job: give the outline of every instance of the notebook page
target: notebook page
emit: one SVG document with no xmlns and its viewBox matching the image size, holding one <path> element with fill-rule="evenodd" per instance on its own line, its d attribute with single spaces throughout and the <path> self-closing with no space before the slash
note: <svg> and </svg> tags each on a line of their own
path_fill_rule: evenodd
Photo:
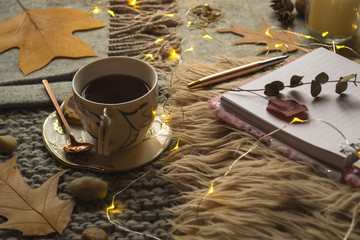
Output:
<svg viewBox="0 0 360 240">
<path fill-rule="evenodd" d="M 353 83 L 349 83 L 348 89 L 341 96 L 334 92 L 336 83 L 327 83 L 322 85 L 322 91 L 317 98 L 313 98 L 310 93 L 310 85 L 304 85 L 293 88 L 285 88 L 282 92 L 282 99 L 291 99 L 307 106 L 309 119 L 320 119 L 330 123 L 338 129 L 344 134 L 350 143 L 356 143 L 360 141 L 360 85 L 356 87 Z M 343 57 L 323 48 L 319 48 L 272 72 L 242 86 L 243 89 L 262 89 L 266 84 L 276 80 L 282 81 L 286 85 L 290 85 L 290 78 L 294 75 L 304 76 L 302 82 L 311 82 L 319 73 L 324 72 L 329 75 L 329 80 L 337 80 L 341 77 L 351 74 L 357 74 L 360 81 L 360 65 Z M 315 146 L 326 149 L 336 154 L 341 154 L 339 145 L 345 142 L 344 138 L 334 129 L 325 123 L 318 121 L 312 121 L 302 124 L 293 124 L 283 130 Z M 228 92 L 223 95 L 223 98 L 269 122 L 277 128 L 282 127 L 287 123 L 275 117 L 266 110 L 267 100 L 253 94 L 245 92 Z"/>
</svg>

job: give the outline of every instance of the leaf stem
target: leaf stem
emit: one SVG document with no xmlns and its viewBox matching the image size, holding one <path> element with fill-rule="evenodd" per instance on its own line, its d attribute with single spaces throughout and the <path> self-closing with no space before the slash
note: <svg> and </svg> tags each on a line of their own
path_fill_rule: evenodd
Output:
<svg viewBox="0 0 360 240">
<path fill-rule="evenodd" d="M 22 4 L 20 0 L 17 0 L 17 1 L 19 4 L 23 9 L 23 10 L 27 10 L 26 9 L 23 4 Z"/>
<path fill-rule="evenodd" d="M 238 88 L 234 89 L 218 88 L 211 88 L 214 89 L 230 91 L 240 91 L 238 92 L 244 91 L 251 92 L 264 91 L 265 89 L 266 88 L 252 89 L 246 89 Z M 294 87 L 296 87 L 304 85 L 308 85 L 312 83 L 310 82 L 306 82 L 301 84 L 300 84 Z M 329 83 L 336 83 L 340 81 L 338 80 L 330 80 L 326 82 Z M 360 81 L 359 81 L 353 80 L 355 81 L 348 81 L 354 83 L 357 87 L 356 83 L 359 83 L 360 85 Z M 287 87 L 295 88 L 290 85 L 285 85 L 284 88 L 289 88 Z M 259 95 L 259 96 L 264 97 L 264 96 Z"/>
<path fill-rule="evenodd" d="M 24 5 L 20 2 L 22 1 L 18 0 L 17 1 L 23 9 L 26 14 L 31 22 L 34 26 L 37 31 L 38 31 L 41 35 L 40 30 L 37 25 L 35 21 L 34 21 L 29 13 L 28 9 L 24 7 Z"/>
</svg>

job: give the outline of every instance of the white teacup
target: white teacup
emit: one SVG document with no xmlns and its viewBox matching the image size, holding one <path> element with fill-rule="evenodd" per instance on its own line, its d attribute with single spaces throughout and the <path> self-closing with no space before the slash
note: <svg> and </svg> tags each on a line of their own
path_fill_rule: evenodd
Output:
<svg viewBox="0 0 360 240">
<path fill-rule="evenodd" d="M 158 101 L 158 81 L 156 72 L 153 67 L 141 60 L 129 57 L 106 57 L 89 63 L 79 69 L 73 77 L 72 86 L 76 106 L 83 126 L 93 137 L 97 138 L 97 148 L 98 154 L 106 156 L 120 149 L 125 149 L 133 147 L 143 141 L 155 117 Z M 108 79 L 96 80 L 102 84 L 96 86 L 94 80 L 113 75 L 127 75 L 141 80 L 148 86 L 148 91 L 134 94 L 130 94 L 130 99 L 116 99 L 122 94 L 114 93 L 115 99 L 106 99 L 110 94 L 114 90 L 127 93 L 132 89 L 141 89 L 136 86 L 125 88 L 128 83 L 121 76 L 110 81 L 116 85 L 106 84 L 101 83 Z M 93 99 L 91 94 L 84 95 L 84 90 L 88 85 L 91 90 L 91 86 L 87 84 L 92 84 L 92 90 L 88 92 L 95 94 Z M 103 89 L 104 85 L 113 87 Z M 130 83 L 136 82 L 135 80 Z"/>
</svg>

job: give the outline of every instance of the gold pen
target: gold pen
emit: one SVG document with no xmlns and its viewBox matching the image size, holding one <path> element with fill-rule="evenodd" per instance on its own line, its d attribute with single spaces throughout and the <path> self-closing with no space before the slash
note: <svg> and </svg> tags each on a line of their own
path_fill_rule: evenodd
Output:
<svg viewBox="0 0 360 240">
<path fill-rule="evenodd" d="M 282 62 L 289 56 L 285 55 L 261 61 L 255 62 L 224 71 L 204 77 L 192 82 L 187 85 L 188 88 L 192 89 L 202 87 L 221 82 L 225 81 L 232 78 L 241 76 L 255 72 L 263 70 L 268 67 L 273 66 Z"/>
</svg>

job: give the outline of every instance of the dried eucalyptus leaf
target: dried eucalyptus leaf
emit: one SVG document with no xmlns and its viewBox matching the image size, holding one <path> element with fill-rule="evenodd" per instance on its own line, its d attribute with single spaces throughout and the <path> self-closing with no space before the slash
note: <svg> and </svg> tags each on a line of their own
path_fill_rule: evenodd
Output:
<svg viewBox="0 0 360 240">
<path fill-rule="evenodd" d="M 340 94 L 346 90 L 348 85 L 348 83 L 346 80 L 345 82 L 339 81 L 336 85 L 336 87 L 335 92 L 339 94 Z"/>
<path fill-rule="evenodd" d="M 270 83 L 272 84 L 270 85 L 272 85 L 278 88 L 279 91 L 284 89 L 284 87 L 285 87 L 283 82 L 279 81 L 274 81 Z"/>
<path fill-rule="evenodd" d="M 265 85 L 265 89 L 264 94 L 267 96 L 277 96 L 279 93 L 281 89 L 282 91 L 285 87 L 283 82 L 279 81 L 274 81 L 270 83 Z"/>
<path fill-rule="evenodd" d="M 319 73 L 315 78 L 315 81 L 321 84 L 323 84 L 327 82 L 328 82 L 329 78 L 329 76 L 324 72 Z"/>
<path fill-rule="evenodd" d="M 290 80 L 290 87 L 296 87 L 302 84 L 304 84 L 300 81 L 302 80 L 304 76 L 294 75 L 293 75 Z"/>
<path fill-rule="evenodd" d="M 351 74 L 344 77 L 341 77 L 339 81 L 340 82 L 348 82 L 350 79 L 355 78 L 356 78 L 356 74 Z"/>
<path fill-rule="evenodd" d="M 321 85 L 320 84 L 320 83 L 315 80 L 314 79 L 311 83 L 311 94 L 313 97 L 317 97 L 320 93 L 322 89 Z"/>
<path fill-rule="evenodd" d="M 279 89 L 275 86 L 271 84 L 267 84 L 266 83 L 265 88 L 264 94 L 267 96 L 277 96 L 279 93 Z"/>
</svg>

